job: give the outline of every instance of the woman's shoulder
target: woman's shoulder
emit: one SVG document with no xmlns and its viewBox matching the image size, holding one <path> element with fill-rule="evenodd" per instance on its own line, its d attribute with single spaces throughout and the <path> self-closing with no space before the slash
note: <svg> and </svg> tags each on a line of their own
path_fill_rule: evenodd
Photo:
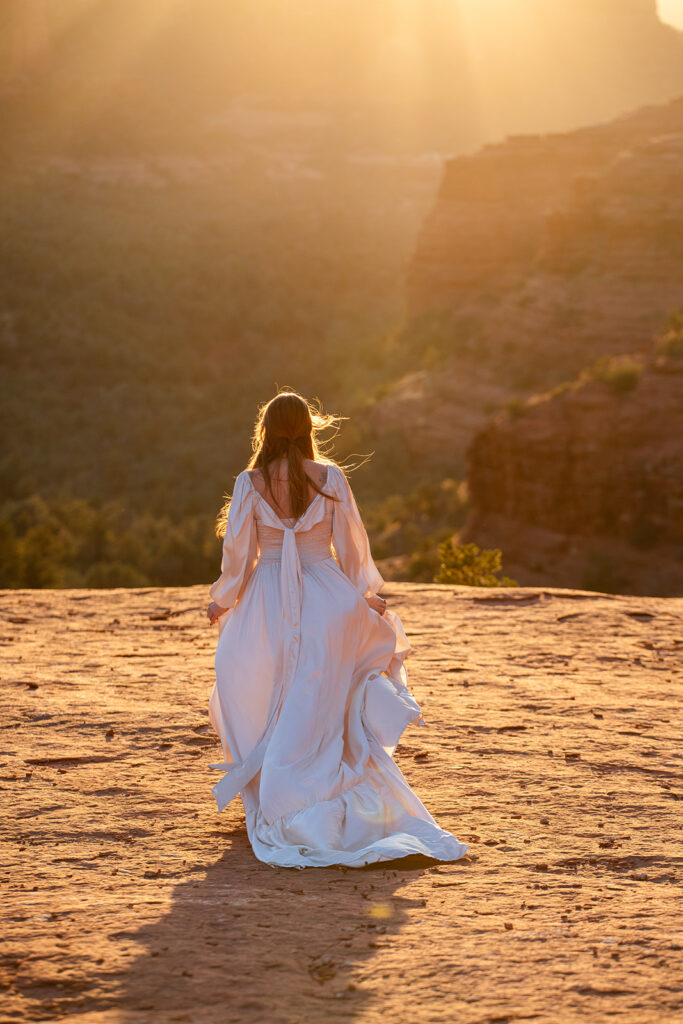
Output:
<svg viewBox="0 0 683 1024">
<path fill-rule="evenodd" d="M 322 462 L 309 459 L 304 459 L 304 468 L 306 473 L 315 483 L 318 487 L 322 487 L 333 482 L 336 468 L 335 464 L 326 462 Z"/>
<path fill-rule="evenodd" d="M 343 468 L 334 462 L 319 462 L 311 463 L 311 465 L 316 467 L 320 477 L 315 477 L 316 483 L 327 491 L 332 493 L 337 497 L 342 498 L 347 491 L 349 486 L 347 477 Z"/>
<path fill-rule="evenodd" d="M 236 476 L 233 491 L 233 496 L 239 492 L 245 494 L 254 493 L 252 470 L 245 469 Z"/>
</svg>

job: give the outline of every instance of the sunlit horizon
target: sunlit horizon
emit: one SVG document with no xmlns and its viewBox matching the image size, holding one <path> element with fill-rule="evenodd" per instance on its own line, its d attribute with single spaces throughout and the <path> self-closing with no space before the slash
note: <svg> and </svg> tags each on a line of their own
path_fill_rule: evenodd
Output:
<svg viewBox="0 0 683 1024">
<path fill-rule="evenodd" d="M 683 29 L 683 0 L 655 0 L 617 5 L 591 0 L 566 6 L 530 0 L 350 0 L 342 7 L 326 2 L 263 0 L 257 16 L 248 0 L 188 2 L 184 0 L 142 0 L 108 9 L 92 0 L 67 0 L 57 8 L 41 2 L 15 6 L 0 40 L 0 80 L 21 88 L 38 81 L 44 86 L 43 103 L 33 109 L 36 121 L 81 137 L 104 122 L 136 121 L 154 130 L 176 109 L 175 123 L 234 126 L 251 107 L 256 124 L 260 104 L 293 114 L 317 109 L 340 125 L 337 136 L 343 148 L 354 138 L 378 151 L 391 146 L 421 152 L 462 150 L 515 132 L 564 130 L 608 118 L 643 103 L 667 99 L 683 87 L 676 41 L 656 20 Z"/>
</svg>

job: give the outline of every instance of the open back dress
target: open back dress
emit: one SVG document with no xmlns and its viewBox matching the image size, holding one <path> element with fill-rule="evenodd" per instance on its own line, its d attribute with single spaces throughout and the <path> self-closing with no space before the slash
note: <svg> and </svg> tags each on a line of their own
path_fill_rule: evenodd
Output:
<svg viewBox="0 0 683 1024">
<path fill-rule="evenodd" d="M 389 608 L 382 615 L 370 608 L 364 596 L 378 593 L 384 582 L 372 559 L 368 538 L 345 473 L 328 463 L 324 494 L 317 494 L 300 519 L 281 519 L 256 488 L 247 469 L 236 478 L 224 539 L 221 575 L 211 588 L 212 600 L 229 610 L 221 616 L 215 662 L 216 678 L 209 702 L 209 718 L 223 745 L 224 762 L 211 766 L 224 773 L 213 789 L 219 812 L 241 793 L 249 838 L 256 857 L 268 864 L 289 867 L 341 865 L 356 866 L 417 854 L 451 862 L 465 856 L 467 847 L 440 827 L 408 785 L 392 756 L 406 725 L 421 721 L 421 710 L 408 689 L 404 660 L 410 648 L 399 617 Z"/>
</svg>

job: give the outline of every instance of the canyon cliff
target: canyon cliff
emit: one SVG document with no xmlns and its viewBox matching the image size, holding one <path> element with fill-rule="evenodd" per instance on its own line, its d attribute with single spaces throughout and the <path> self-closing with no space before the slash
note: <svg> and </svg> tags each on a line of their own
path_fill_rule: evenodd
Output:
<svg viewBox="0 0 683 1024">
<path fill-rule="evenodd" d="M 594 359 L 646 346 L 683 302 L 683 97 L 663 105 L 644 108 L 616 120 L 567 133 L 519 136 L 446 163 L 436 201 L 422 228 L 407 278 L 407 318 L 397 345 L 405 354 L 406 373 L 388 394 L 381 408 L 385 428 L 400 430 L 400 423 L 412 423 L 404 438 L 407 452 L 416 454 L 428 447 L 445 449 L 457 470 L 475 430 L 511 399 L 525 398 L 573 377 Z"/>
<path fill-rule="evenodd" d="M 411 316 L 432 312 L 451 315 L 455 334 L 466 317 L 473 326 L 469 349 L 501 352 L 509 363 L 517 353 L 525 363 L 531 354 L 543 362 L 543 374 L 559 364 L 576 371 L 589 355 L 620 351 L 656 330 L 683 297 L 683 98 L 662 106 L 646 108 L 615 121 L 564 134 L 517 137 L 447 163 L 436 202 L 422 230 L 407 279 Z"/>
<path fill-rule="evenodd" d="M 503 549 L 506 571 L 525 584 L 532 581 L 610 591 L 673 595 L 683 588 L 683 333 L 673 329 L 648 351 L 598 361 L 572 383 L 518 405 L 490 420 L 475 436 L 468 451 L 468 479 L 473 511 L 460 539 Z"/>
<path fill-rule="evenodd" d="M 502 549 L 505 572 L 523 584 L 547 584 L 667 595 L 679 592 L 683 582 L 683 444 L 683 369 L 680 358 L 683 299 L 683 98 L 572 132 L 515 137 L 447 163 L 434 207 L 425 222 L 408 275 L 408 316 L 401 336 L 407 372 L 381 402 L 385 428 L 403 431 L 407 459 L 436 452 L 446 476 L 467 475 L 472 512 L 458 539 Z"/>
</svg>

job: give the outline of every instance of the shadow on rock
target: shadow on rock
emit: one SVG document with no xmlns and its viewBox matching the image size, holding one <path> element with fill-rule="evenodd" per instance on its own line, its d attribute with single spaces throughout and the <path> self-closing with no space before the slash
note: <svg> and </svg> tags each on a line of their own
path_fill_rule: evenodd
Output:
<svg viewBox="0 0 683 1024">
<path fill-rule="evenodd" d="M 132 1011 L 138 1021 L 238 1022 L 257 1021 L 272 1024 L 353 1020 L 378 993 L 373 977 L 364 982 L 360 976 L 371 974 L 373 957 L 401 928 L 410 909 L 423 903 L 396 894 L 409 878 L 435 864 L 424 858 L 409 858 L 360 869 L 326 868 L 301 870 L 272 868 L 255 860 L 244 827 L 225 833 L 232 847 L 200 876 L 195 875 L 175 886 L 171 910 L 157 921 L 121 936 L 144 946 L 144 952 L 117 978 L 109 976 L 111 1000 L 99 1001 L 99 1010 L 116 1008 L 126 1021 Z"/>
</svg>

